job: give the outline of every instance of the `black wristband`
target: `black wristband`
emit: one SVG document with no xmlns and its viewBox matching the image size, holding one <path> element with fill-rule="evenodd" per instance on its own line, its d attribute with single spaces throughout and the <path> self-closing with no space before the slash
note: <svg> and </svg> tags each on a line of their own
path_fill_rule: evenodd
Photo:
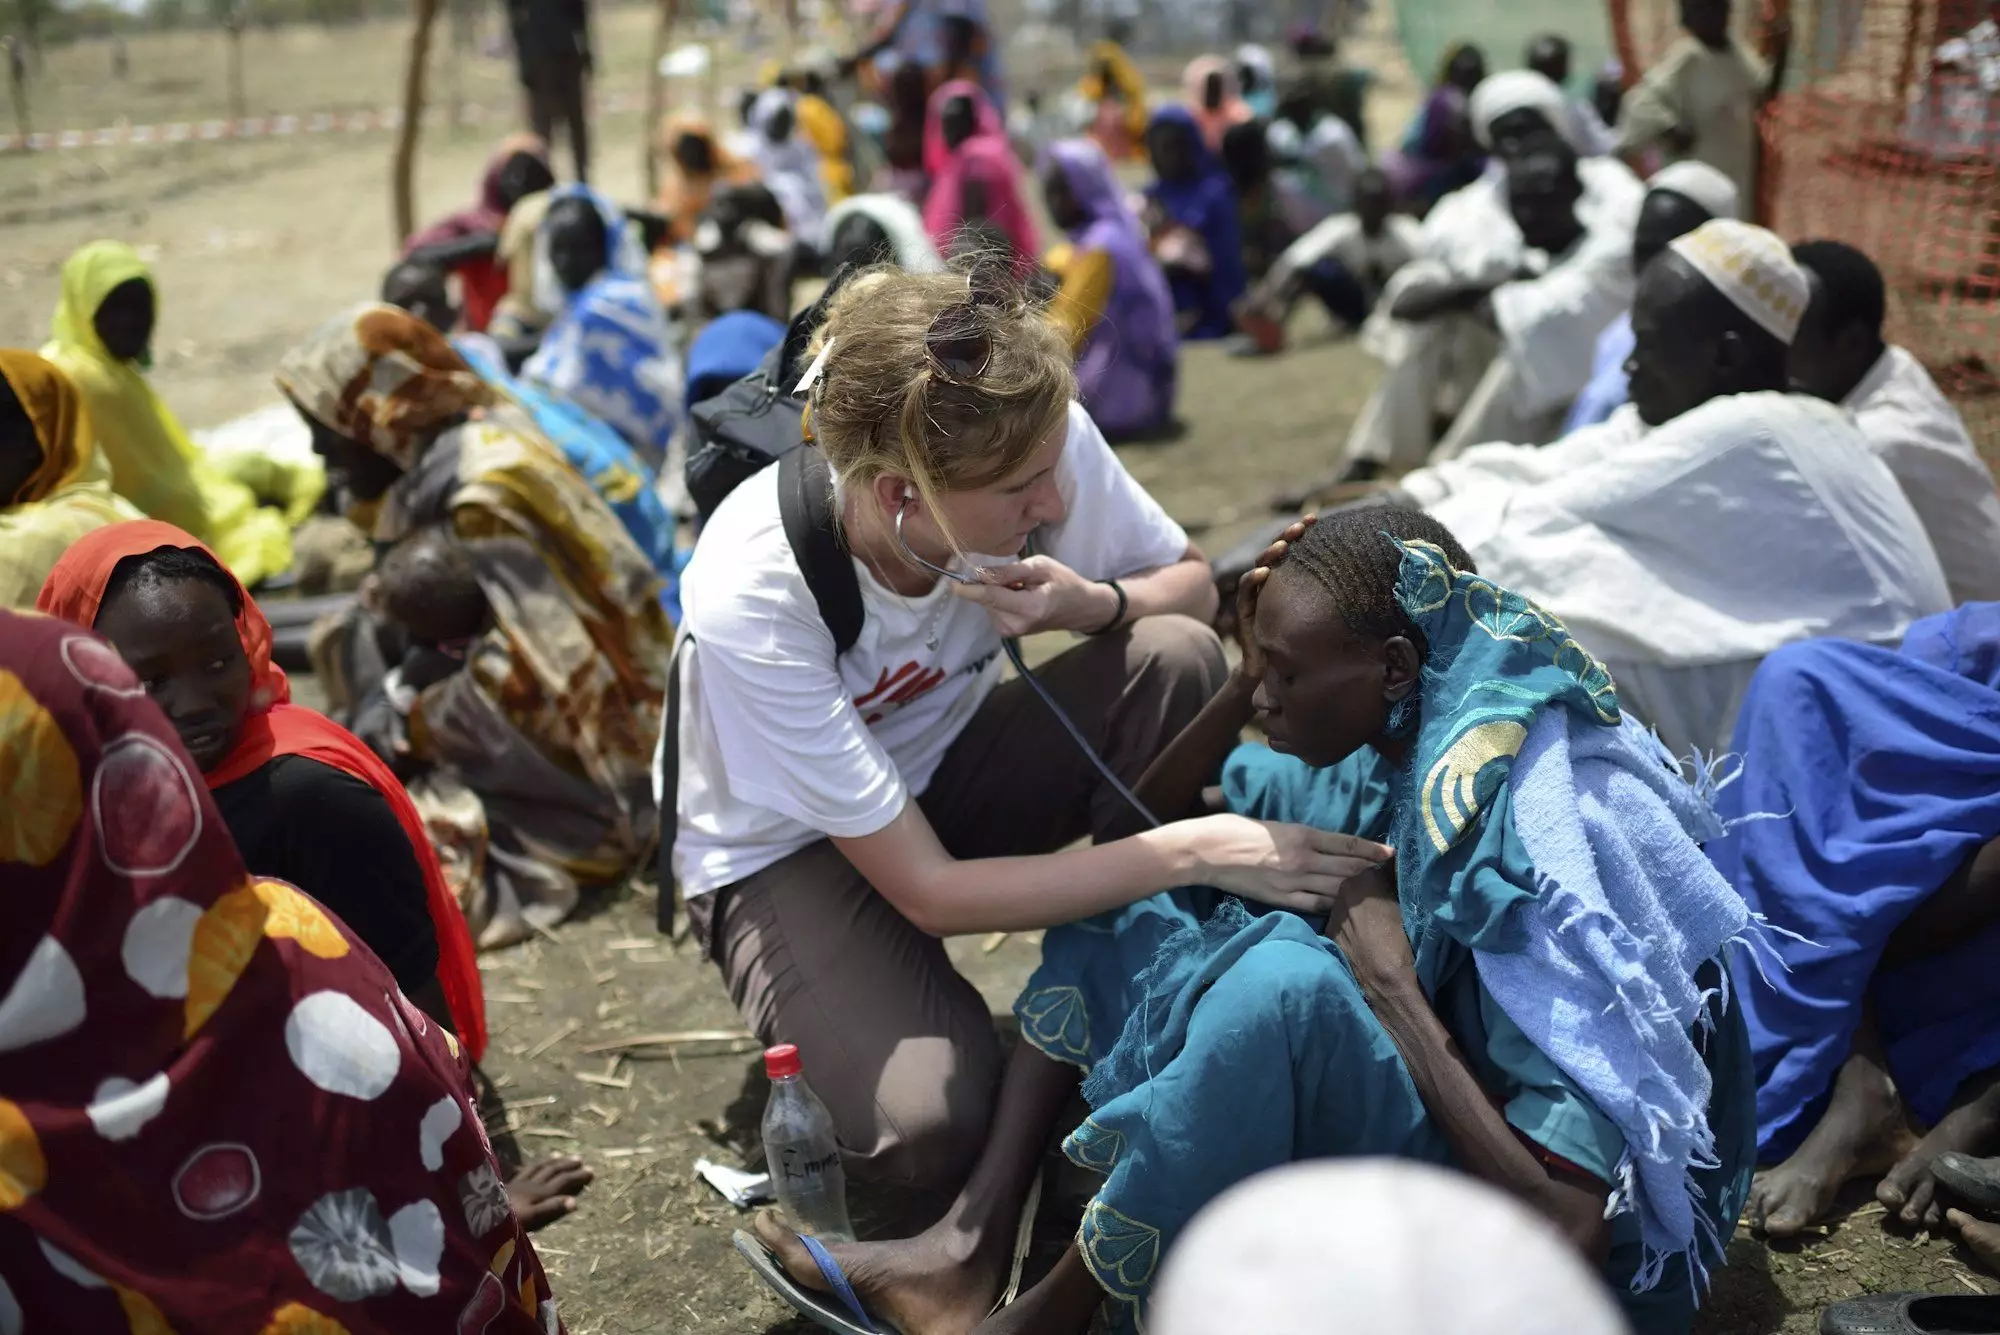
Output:
<svg viewBox="0 0 2000 1335">
<path fill-rule="evenodd" d="M 1119 581 L 1115 579 L 1105 579 L 1097 582 L 1110 587 L 1117 596 L 1117 607 L 1113 617 L 1103 627 L 1085 633 L 1094 636 L 1103 635 L 1115 629 L 1124 622 L 1128 608 L 1127 596 Z"/>
</svg>

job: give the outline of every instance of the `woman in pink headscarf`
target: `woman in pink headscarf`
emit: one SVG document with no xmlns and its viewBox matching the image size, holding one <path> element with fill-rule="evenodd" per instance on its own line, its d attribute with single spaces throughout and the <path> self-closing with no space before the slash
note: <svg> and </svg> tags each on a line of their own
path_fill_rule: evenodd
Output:
<svg viewBox="0 0 2000 1335">
<path fill-rule="evenodd" d="M 1183 75 L 1184 95 L 1200 129 L 1203 140 L 1211 153 L 1219 153 L 1224 135 L 1232 127 L 1252 120 L 1255 114 L 1241 95 L 1238 78 L 1231 64 L 1220 56 L 1204 55 L 1190 62 Z"/>
<path fill-rule="evenodd" d="M 989 98 L 975 83 L 959 80 L 944 84 L 931 96 L 925 125 L 924 166 L 932 181 L 923 210 L 925 228 L 942 253 L 950 254 L 955 245 L 962 248 L 971 232 L 977 240 L 1003 241 L 1011 253 L 1016 277 L 1024 277 L 1034 269 L 1039 253 L 1039 237 L 1020 186 L 1020 166 L 1012 151 L 1003 120 Z"/>
</svg>

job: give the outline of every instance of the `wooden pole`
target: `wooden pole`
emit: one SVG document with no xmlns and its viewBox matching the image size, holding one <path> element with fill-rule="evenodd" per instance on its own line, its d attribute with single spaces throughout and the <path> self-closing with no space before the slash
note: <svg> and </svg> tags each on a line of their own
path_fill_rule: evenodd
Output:
<svg viewBox="0 0 2000 1335">
<path fill-rule="evenodd" d="M 645 196 L 648 203 L 657 198 L 659 186 L 659 165 L 657 160 L 655 139 L 665 110 L 665 80 L 659 67 L 668 52 L 679 15 L 680 0 L 657 0 L 656 26 L 646 76 L 645 118 L 640 139 Z"/>
<path fill-rule="evenodd" d="M 247 115 L 247 101 L 244 84 L 243 57 L 243 43 L 245 19 L 241 6 L 232 6 L 225 22 L 227 41 L 229 103 L 232 118 L 241 122 Z"/>
<path fill-rule="evenodd" d="M 402 112 L 392 170 L 392 204 L 396 246 L 399 252 L 403 243 L 414 231 L 414 180 L 415 162 L 425 104 L 425 80 L 432 31 L 440 0 L 415 0 L 414 26 L 409 44 Z"/>
</svg>

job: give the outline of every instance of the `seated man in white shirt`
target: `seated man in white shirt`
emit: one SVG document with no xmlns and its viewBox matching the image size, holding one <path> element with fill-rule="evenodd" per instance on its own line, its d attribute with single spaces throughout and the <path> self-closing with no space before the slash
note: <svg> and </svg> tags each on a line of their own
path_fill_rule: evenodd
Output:
<svg viewBox="0 0 2000 1335">
<path fill-rule="evenodd" d="M 1332 216 L 1304 233 L 1282 252 L 1265 278 L 1246 297 L 1237 312 L 1238 325 L 1252 336 L 1258 351 L 1267 354 L 1283 350 L 1287 322 L 1299 299 L 1308 294 L 1320 299 L 1337 326 L 1358 331 L 1394 274 L 1418 254 L 1422 225 L 1409 215 L 1392 212 L 1394 202 L 1389 181 L 1379 169 L 1369 168 L 1356 177 L 1353 211 Z"/>
<path fill-rule="evenodd" d="M 1452 422 L 1440 444 L 1447 457 L 1467 443 L 1486 439 L 1550 440 L 1558 433 L 1561 412 L 1584 386 L 1596 337 L 1631 299 L 1630 246 L 1643 190 L 1627 168 L 1608 158 L 1577 159 L 1566 103 L 1559 89 L 1537 74 L 1515 71 L 1489 78 L 1472 95 L 1473 125 L 1501 165 L 1482 179 L 1442 200 L 1424 224 L 1424 262 L 1405 266 L 1364 331 L 1364 343 L 1386 366 L 1383 385 L 1364 407 L 1350 432 L 1340 481 L 1359 481 L 1421 464 L 1431 453 L 1439 418 Z M 1578 188 L 1573 210 L 1583 233 L 1557 252 L 1526 238 L 1513 214 L 1508 179 L 1528 155 L 1566 154 Z M 1481 303 L 1492 294 L 1491 320 L 1480 319 Z"/>
<path fill-rule="evenodd" d="M 2000 501 L 1991 472 L 1979 456 L 1961 418 L 1916 358 L 1904 348 L 1886 345 L 1882 335 L 1886 304 L 1884 279 L 1874 262 L 1859 250 L 1834 240 L 1819 240 L 1795 246 L 1792 254 L 1812 279 L 1813 297 L 1791 351 L 1790 373 L 1797 389 L 1849 409 L 1872 449 L 1890 469 L 1921 520 L 1941 562 L 1955 603 L 2000 599 Z"/>
<path fill-rule="evenodd" d="M 1608 421 L 1543 448 L 1492 443 L 1404 477 L 1401 490 L 1458 534 L 1484 574 L 1555 612 L 1612 669 L 1622 700 L 1678 753 L 1726 751 L 1741 695 L 1761 658 L 1782 644 L 1819 635 L 1895 644 L 1911 622 L 1951 606 L 1942 571 L 1915 511 L 1845 412 L 1808 396 L 1786 393 L 1788 348 L 1808 304 L 1807 278 L 1775 235 L 1748 224 L 1718 219 L 1675 241 L 1642 274 L 1633 308 L 1632 400 Z"/>
</svg>

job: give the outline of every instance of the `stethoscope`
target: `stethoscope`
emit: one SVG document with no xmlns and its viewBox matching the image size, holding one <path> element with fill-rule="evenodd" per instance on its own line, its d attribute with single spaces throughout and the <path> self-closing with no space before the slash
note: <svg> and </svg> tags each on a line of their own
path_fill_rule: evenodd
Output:
<svg viewBox="0 0 2000 1335">
<path fill-rule="evenodd" d="M 1154 829 L 1163 824 L 1110 768 L 1063 709 L 1047 691 L 1023 660 L 1016 637 L 1002 636 L 1003 648 L 1016 673 L 1027 682 L 1101 776 L 1122 799 Z M 986 582 L 978 576 L 960 573 L 935 564 L 914 550 L 904 536 L 904 523 L 909 506 L 916 498 L 913 490 L 905 487 L 893 526 L 895 539 L 905 557 L 921 568 L 942 578 L 964 585 L 977 585 Z M 1030 554 L 1033 546 L 1032 534 L 1022 554 Z"/>
</svg>

